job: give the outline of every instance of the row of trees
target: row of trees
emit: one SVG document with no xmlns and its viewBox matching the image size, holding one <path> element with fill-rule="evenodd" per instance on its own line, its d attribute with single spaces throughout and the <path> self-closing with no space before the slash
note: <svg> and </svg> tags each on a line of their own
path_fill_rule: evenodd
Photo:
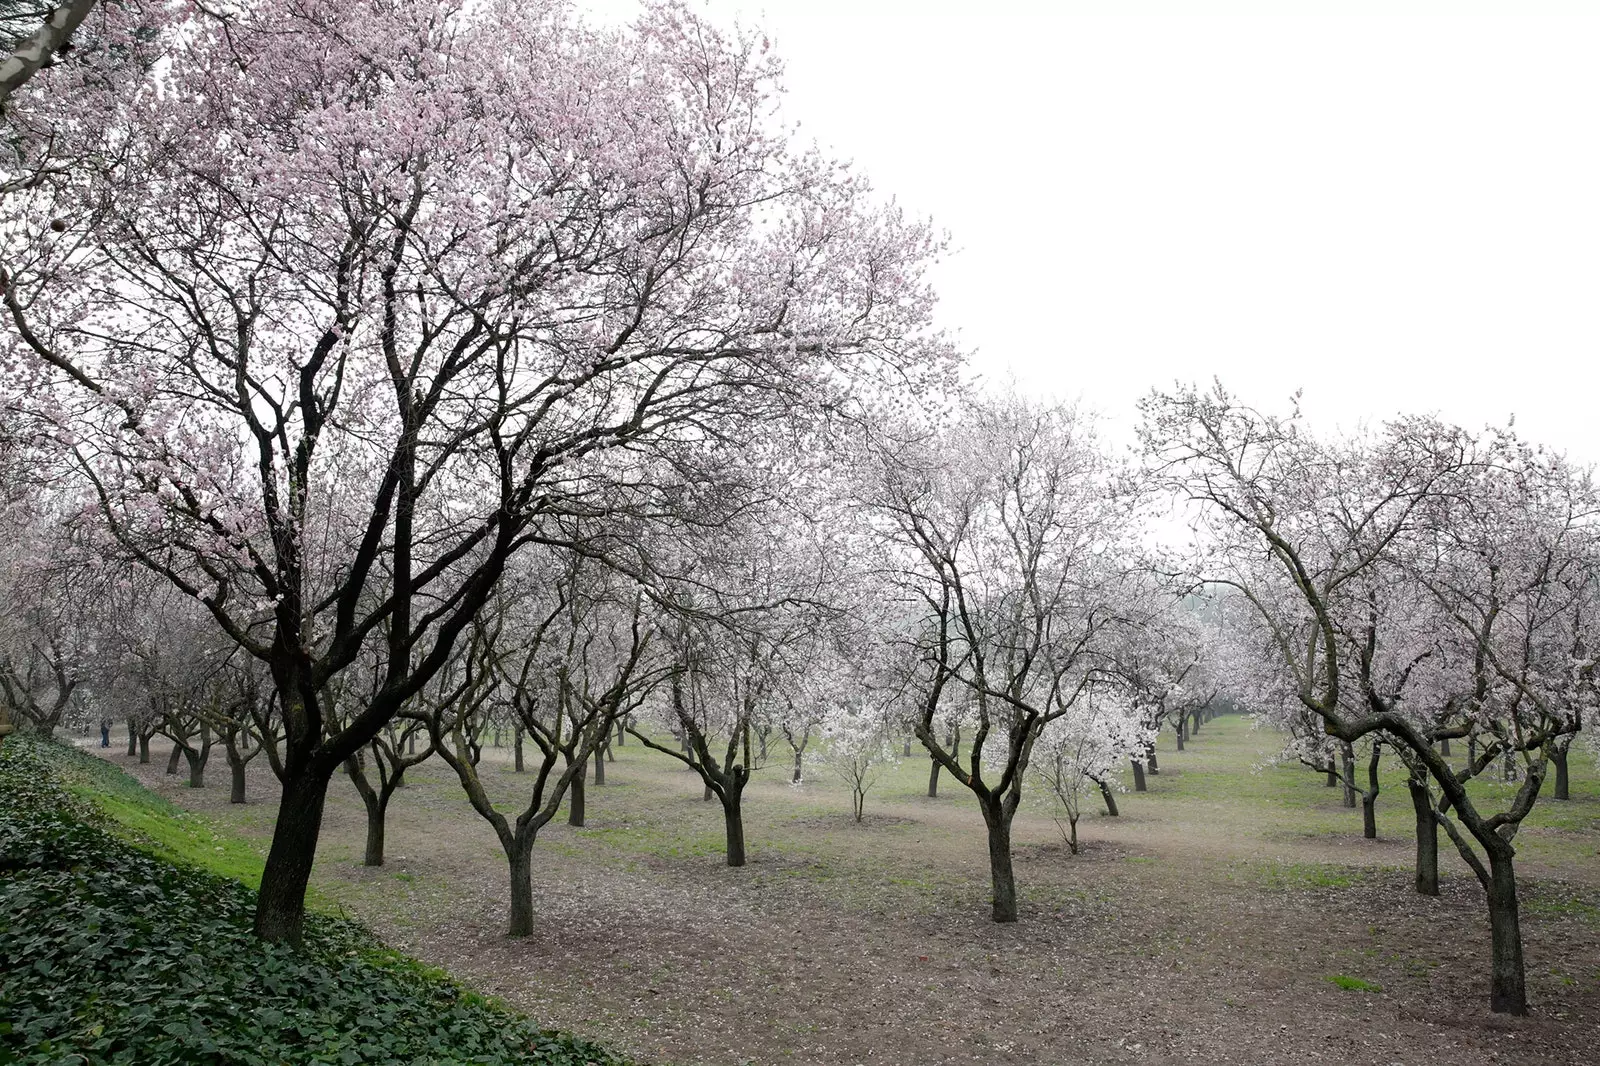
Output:
<svg viewBox="0 0 1600 1066">
<path fill-rule="evenodd" d="M 996 921 L 1018 918 L 1009 836 L 1028 773 L 1039 773 L 1068 811 L 1125 759 L 1142 776 L 1164 722 L 1182 738 L 1221 695 L 1282 714 L 1317 760 L 1313 735 L 1390 747 L 1409 765 L 1418 819 L 1419 879 L 1440 827 L 1484 881 L 1494 933 L 1493 1006 L 1525 1010 L 1511 841 L 1593 698 L 1594 515 L 1587 475 L 1516 441 L 1411 419 L 1362 438 L 1327 443 L 1215 394 L 1181 391 L 1147 403 L 1143 468 L 1118 471 L 1077 413 L 964 390 L 954 349 L 932 326 L 927 272 L 944 243 L 842 164 L 796 143 L 778 115 L 780 67 L 759 33 L 726 34 L 677 3 L 653 3 L 628 27 L 591 29 L 561 1 L 442 6 L 434 0 L 271 0 L 235 10 L 100 8 L 91 49 L 35 78 L 9 100 L 3 273 L 5 468 L 16 633 L 6 636 L 5 701 L 47 726 L 80 699 L 139 701 L 200 767 L 215 736 L 239 763 L 265 751 L 282 789 L 255 922 L 263 939 L 297 941 L 329 781 L 348 772 L 375 816 L 368 854 L 382 856 L 382 812 L 411 761 L 437 751 L 501 839 L 511 871 L 512 932 L 531 930 L 530 849 L 566 795 L 623 735 L 682 759 L 724 808 L 730 864 L 743 862 L 741 798 L 765 735 L 776 724 L 800 761 L 814 732 L 870 753 L 886 721 L 907 724 L 935 766 L 972 794 L 987 824 Z M 498 810 L 477 771 L 483 731 L 497 721 L 536 751 L 526 806 Z M 1152 559 L 1142 529 L 1172 494 L 1190 501 L 1201 534 L 1194 558 Z M 1523 787 L 1508 811 L 1479 812 L 1467 781 L 1506 757 L 1524 764 Z M 1471 746 L 1465 773 L 1437 750 L 1450 738 Z"/>
</svg>

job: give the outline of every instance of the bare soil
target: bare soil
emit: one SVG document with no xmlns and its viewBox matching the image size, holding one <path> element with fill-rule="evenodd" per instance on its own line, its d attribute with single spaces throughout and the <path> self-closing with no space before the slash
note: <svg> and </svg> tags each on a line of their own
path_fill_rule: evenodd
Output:
<svg viewBox="0 0 1600 1066">
<path fill-rule="evenodd" d="M 1086 816 L 1079 828 L 1086 850 L 1070 856 L 1046 807 L 1024 807 L 1014 837 L 1023 918 L 1010 926 L 990 922 L 983 826 L 970 796 L 946 778 L 939 799 L 924 798 L 927 760 L 914 755 L 869 795 L 865 822 L 853 823 L 845 790 L 821 780 L 792 788 L 784 749 L 746 794 L 749 866 L 723 865 L 720 807 L 702 800 L 699 779 L 634 743 L 619 749 L 606 786 L 588 788 L 588 827 L 549 826 L 537 847 L 538 936 L 506 939 L 507 866 L 488 827 L 470 810 L 448 770 L 434 760 L 413 771 L 390 809 L 386 866 L 360 867 L 365 812 L 348 782 L 333 786 L 314 886 L 393 943 L 542 1020 L 654 1062 L 688 1064 L 1098 1064 L 1103 1063 L 1600 1064 L 1600 785 L 1590 760 L 1574 756 L 1574 801 L 1540 801 L 1522 847 L 1523 924 L 1532 1015 L 1518 1020 L 1487 1012 L 1488 928 L 1481 890 L 1460 860 L 1445 854 L 1442 896 L 1425 898 L 1411 890 L 1410 803 L 1397 785 L 1380 797 L 1380 840 L 1360 840 L 1360 817 L 1305 769 L 1260 766 L 1277 741 L 1224 718 L 1180 753 L 1164 750 L 1149 793 L 1121 795 L 1122 817 Z M 251 804 L 232 807 L 220 755 L 204 791 L 165 776 L 161 748 L 147 765 L 109 755 L 162 794 L 264 844 L 271 832 L 274 781 L 263 765 L 251 768 Z M 508 752 L 488 750 L 497 796 L 509 804 L 527 779 L 511 772 Z"/>
</svg>

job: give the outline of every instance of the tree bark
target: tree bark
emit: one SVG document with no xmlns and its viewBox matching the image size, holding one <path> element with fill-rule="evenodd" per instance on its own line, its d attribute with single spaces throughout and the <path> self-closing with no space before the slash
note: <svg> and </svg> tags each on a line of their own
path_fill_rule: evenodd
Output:
<svg viewBox="0 0 1600 1066">
<path fill-rule="evenodd" d="M 1107 783 L 1103 780 L 1096 783 L 1100 786 L 1099 787 L 1102 797 L 1107 809 L 1107 815 L 1111 817 L 1119 817 L 1119 811 L 1114 794 Z"/>
<path fill-rule="evenodd" d="M 1407 783 L 1414 807 L 1416 836 L 1415 889 L 1420 894 L 1435 896 L 1439 895 L 1438 878 L 1438 824 L 1433 811 L 1429 788 L 1426 780 L 1411 776 Z"/>
<path fill-rule="evenodd" d="M 313 865 L 328 781 L 307 768 L 301 768 L 299 772 L 285 777 L 273 841 L 263 871 L 254 927 L 257 936 L 266 942 L 286 942 L 299 947 L 302 940 L 304 915 L 304 896 Z"/>
<path fill-rule="evenodd" d="M 792 778 L 792 782 L 797 784 L 802 781 L 803 759 L 803 753 L 797 749 L 794 753 L 794 761 Z"/>
<path fill-rule="evenodd" d="M 1491 1012 L 1526 1016 L 1527 1008 L 1524 966 L 1519 922 L 1517 892 L 1510 844 L 1506 843 L 1502 849 L 1490 849 L 1490 880 L 1488 891 L 1492 941 Z"/>
<path fill-rule="evenodd" d="M 137 755 L 138 751 L 138 731 L 132 718 L 127 720 L 127 745 L 126 756 L 131 758 Z"/>
<path fill-rule="evenodd" d="M 593 782 L 597 787 L 606 785 L 605 756 L 609 751 L 610 746 L 608 742 L 602 750 L 597 750 L 594 754 L 594 767 Z"/>
<path fill-rule="evenodd" d="M 520 725 L 515 728 L 514 739 L 514 771 L 518 773 L 525 772 L 524 759 L 524 731 Z"/>
<path fill-rule="evenodd" d="M 139 752 L 138 763 L 147 765 L 150 761 L 149 743 L 150 739 L 150 735 L 141 731 L 139 738 Z"/>
<path fill-rule="evenodd" d="M 530 936 L 533 932 L 533 901 L 531 879 L 532 840 L 514 842 L 509 849 L 510 901 L 508 936 L 515 938 Z"/>
<path fill-rule="evenodd" d="M 1449 758 L 1452 754 L 1449 737 L 1442 737 L 1439 741 L 1439 751 L 1440 755 Z"/>
<path fill-rule="evenodd" d="M 928 798 L 937 798 L 939 777 L 942 767 L 941 763 L 935 759 L 930 761 L 930 771 L 927 790 L 927 794 Z"/>
<path fill-rule="evenodd" d="M 1147 747 L 1145 763 L 1146 769 L 1149 774 L 1158 776 L 1160 772 L 1157 758 L 1157 754 L 1154 744 Z"/>
<path fill-rule="evenodd" d="M 1336 765 L 1331 759 L 1326 774 L 1325 787 L 1334 788 L 1338 787 L 1340 780 L 1338 770 Z"/>
<path fill-rule="evenodd" d="M 1343 786 L 1343 802 L 1345 807 L 1354 809 L 1357 805 L 1354 775 L 1354 755 L 1352 745 L 1347 742 L 1342 745 L 1340 753 L 1341 775 Z"/>
<path fill-rule="evenodd" d="M 586 806 L 585 771 L 580 764 L 569 785 L 569 810 L 567 824 L 573 827 L 581 827 L 585 826 Z"/>
<path fill-rule="evenodd" d="M 1187 733 L 1186 726 L 1186 715 L 1174 729 L 1177 750 L 1181 752 L 1185 750 L 1185 741 Z"/>
<path fill-rule="evenodd" d="M 1377 830 L 1375 816 L 1375 804 L 1380 792 L 1379 769 L 1382 748 L 1376 741 L 1372 746 L 1368 767 L 1368 787 L 1362 791 L 1361 797 L 1363 821 L 1363 838 L 1368 839 L 1377 839 Z"/>
<path fill-rule="evenodd" d="M 1569 788 L 1568 747 L 1560 744 L 1552 745 L 1550 758 L 1554 766 L 1553 798 L 1557 800 L 1566 801 L 1570 799 Z"/>
<path fill-rule="evenodd" d="M 0 62 L 0 112 L 4 111 L 5 105 L 12 95 L 43 66 L 68 45 L 75 31 L 94 9 L 99 0 L 69 0 L 53 10 L 38 30 L 17 45 L 8 57 Z"/>
<path fill-rule="evenodd" d="M 730 867 L 743 867 L 746 863 L 745 840 L 741 806 L 742 788 L 727 789 L 722 801 L 725 821 L 726 845 L 726 864 Z"/>
<path fill-rule="evenodd" d="M 987 829 L 993 893 L 992 906 L 993 920 L 998 923 L 1012 923 L 1018 920 L 1015 880 L 1011 849 L 1011 827 L 999 800 L 992 802 L 980 801 Z"/>
<path fill-rule="evenodd" d="M 167 775 L 176 775 L 183 754 L 183 750 L 181 746 L 174 742 L 165 771 Z"/>
<path fill-rule="evenodd" d="M 1134 788 L 1135 792 L 1147 792 L 1147 787 L 1144 764 L 1138 760 L 1132 760 L 1131 762 L 1134 778 Z"/>
<path fill-rule="evenodd" d="M 246 766 L 242 761 L 230 760 L 231 783 L 230 796 L 230 804 L 245 804 L 247 780 L 246 775 Z"/>
</svg>

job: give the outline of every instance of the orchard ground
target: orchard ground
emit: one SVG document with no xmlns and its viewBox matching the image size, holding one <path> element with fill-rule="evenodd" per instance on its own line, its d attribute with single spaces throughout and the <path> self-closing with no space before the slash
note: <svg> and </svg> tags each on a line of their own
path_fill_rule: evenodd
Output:
<svg viewBox="0 0 1600 1066">
<path fill-rule="evenodd" d="M 1572 801 L 1541 800 L 1517 838 L 1531 1017 L 1492 1016 L 1486 1009 L 1489 936 L 1481 889 L 1446 841 L 1441 841 L 1442 896 L 1430 900 L 1411 891 L 1411 803 L 1391 766 L 1378 805 L 1379 840 L 1360 839 L 1360 818 L 1321 777 L 1298 765 L 1265 766 L 1281 739 L 1230 716 L 1208 724 L 1181 754 L 1165 734 L 1150 793 L 1120 795 L 1121 817 L 1084 816 L 1084 854 L 1070 856 L 1037 788 L 1016 819 L 1015 849 L 1022 915 L 1015 926 L 990 923 L 985 835 L 973 797 L 945 776 L 938 799 L 925 798 L 928 762 L 918 749 L 869 794 L 865 823 L 851 821 L 848 792 L 817 766 L 794 788 L 781 738 L 745 795 L 749 866 L 723 865 L 721 809 L 681 765 L 630 740 L 607 768 L 608 784 L 588 789 L 588 827 L 548 826 L 535 849 L 537 936 L 505 939 L 507 867 L 490 828 L 470 809 L 452 773 L 435 759 L 412 771 L 390 807 L 386 866 L 361 867 L 365 811 L 348 781 L 332 787 L 312 889 L 317 905 L 341 909 L 371 924 L 393 944 L 551 1024 L 653 1061 L 714 1066 L 886 1063 L 1424 1063 L 1594 1063 L 1600 1055 L 1600 777 L 1589 754 L 1573 751 Z M 252 764 L 249 805 L 231 806 L 221 756 L 209 768 L 213 787 L 197 791 L 166 775 L 159 748 L 144 767 L 114 750 L 102 753 L 217 829 L 216 855 L 248 877 L 270 839 L 276 800 L 264 759 Z M 514 803 L 523 784 L 505 749 L 485 748 L 496 799 Z"/>
</svg>

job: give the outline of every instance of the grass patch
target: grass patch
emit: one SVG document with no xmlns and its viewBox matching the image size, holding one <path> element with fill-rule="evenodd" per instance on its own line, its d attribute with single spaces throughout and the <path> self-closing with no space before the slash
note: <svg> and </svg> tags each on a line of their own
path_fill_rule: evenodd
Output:
<svg viewBox="0 0 1600 1066">
<path fill-rule="evenodd" d="M 1369 993 L 1380 993 L 1384 990 L 1379 984 L 1342 974 L 1333 974 L 1324 976 L 1325 980 L 1346 991 L 1357 991 Z"/>
<path fill-rule="evenodd" d="M 30 738 L 11 738 L 0 749 L 0 1062 L 40 1066 L 63 1063 L 174 1066 L 197 1063 L 280 1064 L 476 1063 L 480 1066 L 626 1066 L 602 1048 L 539 1027 L 449 980 L 443 973 L 389 949 L 356 922 L 309 913 L 304 948 L 262 944 L 250 932 L 256 896 L 244 884 L 161 854 L 206 839 L 190 820 L 162 813 L 163 802 L 111 777 L 109 793 L 85 803 L 83 781 L 103 772 L 81 764 L 82 756 Z M 129 843 L 121 817 L 135 818 L 149 847 Z"/>
</svg>

